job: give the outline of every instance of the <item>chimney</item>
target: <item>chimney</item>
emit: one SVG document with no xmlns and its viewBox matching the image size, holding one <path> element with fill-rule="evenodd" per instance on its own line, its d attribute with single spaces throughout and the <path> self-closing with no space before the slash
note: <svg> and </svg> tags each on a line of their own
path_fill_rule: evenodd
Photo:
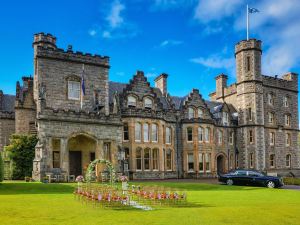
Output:
<svg viewBox="0 0 300 225">
<path fill-rule="evenodd" d="M 165 96 L 167 95 L 167 80 L 168 74 L 164 73 L 163 73 L 157 77 L 154 81 L 155 81 L 155 87 L 161 90 L 161 91 L 164 97 Z"/>
<path fill-rule="evenodd" d="M 215 76 L 216 84 L 216 99 L 218 99 L 224 97 L 224 90 L 227 86 L 227 82 L 228 76 L 224 74 L 221 74 L 216 77 Z"/>
</svg>

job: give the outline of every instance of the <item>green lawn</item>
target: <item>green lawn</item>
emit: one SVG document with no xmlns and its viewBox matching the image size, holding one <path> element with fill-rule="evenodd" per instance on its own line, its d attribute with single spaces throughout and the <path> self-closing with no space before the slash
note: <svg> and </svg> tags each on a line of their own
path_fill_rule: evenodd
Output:
<svg viewBox="0 0 300 225">
<path fill-rule="evenodd" d="M 195 183 L 185 183 L 161 182 L 153 183 L 147 182 L 147 185 L 162 185 L 186 189 L 188 192 L 188 204 L 184 207 L 165 207 L 150 211 L 143 211 L 136 209 L 112 209 L 94 208 L 89 205 L 85 205 L 75 200 L 72 193 L 74 185 L 68 184 L 49 184 L 33 183 L 11 182 L 5 182 L 0 185 L 0 224 L 20 225 L 21 224 L 35 225 L 44 224 L 107 224 L 111 225 L 116 224 L 140 225 L 155 224 L 170 225 L 174 224 L 179 225 L 185 224 L 189 225 L 210 224 L 251 224 L 255 225 L 264 224 L 289 224 L 293 225 L 300 224 L 300 191 L 277 189 L 271 189 L 251 187 L 245 187 L 218 185 Z"/>
</svg>

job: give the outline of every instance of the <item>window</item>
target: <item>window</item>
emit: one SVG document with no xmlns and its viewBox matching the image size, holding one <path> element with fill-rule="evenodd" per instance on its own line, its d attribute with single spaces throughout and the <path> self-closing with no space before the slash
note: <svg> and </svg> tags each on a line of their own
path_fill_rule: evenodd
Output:
<svg viewBox="0 0 300 225">
<path fill-rule="evenodd" d="M 218 130 L 218 143 L 220 146 L 223 142 L 223 132 L 220 130 Z"/>
<path fill-rule="evenodd" d="M 143 141 L 145 142 L 149 142 L 149 124 L 145 123 L 144 125 L 143 123 Z"/>
<path fill-rule="evenodd" d="M 151 138 L 152 142 L 157 142 L 158 140 L 158 132 L 157 125 L 156 124 L 152 124 L 151 127 Z"/>
<path fill-rule="evenodd" d="M 250 56 L 247 56 L 247 66 L 246 64 L 247 68 L 247 71 L 250 71 Z"/>
<path fill-rule="evenodd" d="M 153 106 L 153 104 L 152 99 L 151 99 L 147 97 L 144 99 L 144 107 L 147 108 L 151 109 Z"/>
<path fill-rule="evenodd" d="M 235 156 L 236 163 L 235 161 L 236 167 L 237 168 L 239 168 L 239 158 L 237 153 Z"/>
<path fill-rule="evenodd" d="M 233 145 L 234 139 L 234 133 L 232 130 L 229 134 L 229 144 L 232 145 Z"/>
<path fill-rule="evenodd" d="M 200 108 L 198 108 L 198 118 L 203 118 L 203 110 Z"/>
<path fill-rule="evenodd" d="M 141 140 L 141 124 L 140 123 L 136 123 L 135 126 L 135 140 L 136 142 L 140 142 Z"/>
<path fill-rule="evenodd" d="M 273 106 L 274 104 L 274 97 L 272 93 L 268 93 L 267 97 L 268 103 L 269 105 Z"/>
<path fill-rule="evenodd" d="M 203 128 L 202 127 L 198 127 L 198 140 L 199 142 L 203 142 Z"/>
<path fill-rule="evenodd" d="M 130 107 L 136 107 L 137 103 L 136 105 L 137 102 L 136 97 L 132 96 L 128 96 L 127 101 L 127 106 Z"/>
<path fill-rule="evenodd" d="M 270 157 L 270 168 L 274 168 L 275 166 L 275 154 L 271 154 Z"/>
<path fill-rule="evenodd" d="M 199 153 L 199 172 L 204 172 L 204 154 L 203 153 Z"/>
<path fill-rule="evenodd" d="M 252 153 L 250 153 L 249 158 L 249 166 L 250 168 L 254 168 L 254 154 Z"/>
<path fill-rule="evenodd" d="M 210 128 L 205 128 L 205 142 L 210 142 Z"/>
<path fill-rule="evenodd" d="M 253 144 L 254 140 L 253 134 L 253 130 L 249 130 L 249 143 L 252 144 Z"/>
<path fill-rule="evenodd" d="M 190 107 L 188 109 L 188 118 L 190 119 L 194 118 L 194 109 Z"/>
<path fill-rule="evenodd" d="M 286 146 L 290 146 L 291 144 L 291 134 L 290 133 L 286 133 Z"/>
<path fill-rule="evenodd" d="M 127 163 L 127 168 L 124 168 L 125 171 L 128 171 L 130 168 L 130 153 L 129 148 L 124 148 L 125 154 L 125 159 Z"/>
<path fill-rule="evenodd" d="M 76 81 L 68 81 L 68 99 L 73 100 L 80 100 L 80 82 Z"/>
<path fill-rule="evenodd" d="M 288 154 L 286 156 L 286 167 L 289 168 L 291 167 L 291 156 L 292 155 Z"/>
<path fill-rule="evenodd" d="M 273 146 L 274 146 L 275 142 L 275 133 L 274 132 L 270 132 L 270 145 Z"/>
<path fill-rule="evenodd" d="M 193 141 L 193 128 L 189 127 L 187 129 L 187 141 Z"/>
<path fill-rule="evenodd" d="M 60 152 L 58 151 L 53 151 L 53 168 L 60 168 Z"/>
<path fill-rule="evenodd" d="M 136 151 L 136 170 L 141 170 L 142 168 L 142 160 L 141 156 L 142 158 L 142 152 L 141 154 L 142 149 L 141 148 L 137 148 Z"/>
<path fill-rule="evenodd" d="M 126 122 L 123 126 L 123 139 L 124 141 L 128 141 L 129 139 L 129 128 L 127 123 Z"/>
<path fill-rule="evenodd" d="M 289 107 L 289 97 L 288 96 L 284 96 L 283 103 L 284 107 Z"/>
<path fill-rule="evenodd" d="M 90 152 L 90 160 L 92 163 L 95 159 L 95 152 Z"/>
<path fill-rule="evenodd" d="M 230 160 L 229 158 L 230 164 L 230 169 L 233 169 L 234 167 L 234 160 L 235 162 L 234 158 L 234 154 L 231 153 L 230 156 Z"/>
<path fill-rule="evenodd" d="M 286 126 L 290 126 L 291 124 L 291 119 L 290 115 L 285 115 L 285 124 Z"/>
<path fill-rule="evenodd" d="M 188 163 L 188 171 L 190 172 L 194 171 L 194 160 L 193 153 L 189 153 L 187 156 L 189 157 L 187 157 Z"/>
<path fill-rule="evenodd" d="M 274 113 L 270 112 L 268 114 L 268 118 L 269 124 L 274 124 Z"/>
<path fill-rule="evenodd" d="M 206 172 L 210 172 L 211 168 L 210 169 L 211 159 L 211 153 L 206 153 L 205 156 L 205 168 Z"/>
<path fill-rule="evenodd" d="M 227 112 L 223 112 L 223 123 L 224 125 L 228 125 L 229 123 L 229 114 Z"/>
<path fill-rule="evenodd" d="M 171 128 L 170 127 L 166 127 L 166 144 L 171 144 Z"/>
<path fill-rule="evenodd" d="M 159 150 L 157 149 L 153 149 L 152 152 L 152 163 L 153 161 L 152 168 L 154 170 L 158 170 L 158 164 Z"/>
<path fill-rule="evenodd" d="M 250 108 L 248 108 L 248 117 L 249 121 L 252 121 L 252 109 Z"/>
<path fill-rule="evenodd" d="M 146 148 L 148 149 L 144 149 L 144 170 L 150 170 L 150 149 Z"/>
<path fill-rule="evenodd" d="M 168 149 L 166 152 L 166 170 L 172 170 L 172 153 L 171 149 Z"/>
<path fill-rule="evenodd" d="M 109 160 L 107 161 L 111 161 L 111 154 L 110 147 L 110 143 L 104 143 L 104 159 Z"/>
</svg>

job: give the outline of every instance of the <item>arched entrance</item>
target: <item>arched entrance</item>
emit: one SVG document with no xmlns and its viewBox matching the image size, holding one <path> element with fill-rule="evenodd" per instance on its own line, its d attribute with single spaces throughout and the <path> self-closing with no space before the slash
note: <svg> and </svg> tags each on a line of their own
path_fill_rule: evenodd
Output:
<svg viewBox="0 0 300 225">
<path fill-rule="evenodd" d="M 221 154 L 217 156 L 217 172 L 220 173 L 224 173 L 225 171 L 225 157 Z"/>
<path fill-rule="evenodd" d="M 72 175 L 78 176 L 79 175 L 84 175 L 84 174 L 88 167 L 91 161 L 94 161 L 96 157 L 96 152 L 95 154 L 96 146 L 96 140 L 89 136 L 83 134 L 79 134 L 70 138 L 68 141 L 69 164 L 69 174 Z"/>
</svg>

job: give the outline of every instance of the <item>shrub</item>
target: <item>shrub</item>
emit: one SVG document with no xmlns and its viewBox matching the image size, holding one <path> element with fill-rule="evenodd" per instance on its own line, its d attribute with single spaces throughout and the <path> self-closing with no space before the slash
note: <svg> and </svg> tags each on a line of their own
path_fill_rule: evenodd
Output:
<svg viewBox="0 0 300 225">
<path fill-rule="evenodd" d="M 0 182 L 2 182 L 4 178 L 4 164 L 1 154 L 0 155 Z"/>
<path fill-rule="evenodd" d="M 5 147 L 5 151 L 7 151 L 9 159 L 12 160 L 13 164 L 12 179 L 23 179 L 27 176 L 31 177 L 32 173 L 33 161 L 35 153 L 35 147 L 38 140 L 36 136 L 34 135 L 12 135 L 10 141 L 10 145 Z"/>
<path fill-rule="evenodd" d="M 284 179 L 283 177 L 284 184 L 289 185 L 300 185 L 300 178 L 296 178 L 286 177 Z"/>
</svg>

